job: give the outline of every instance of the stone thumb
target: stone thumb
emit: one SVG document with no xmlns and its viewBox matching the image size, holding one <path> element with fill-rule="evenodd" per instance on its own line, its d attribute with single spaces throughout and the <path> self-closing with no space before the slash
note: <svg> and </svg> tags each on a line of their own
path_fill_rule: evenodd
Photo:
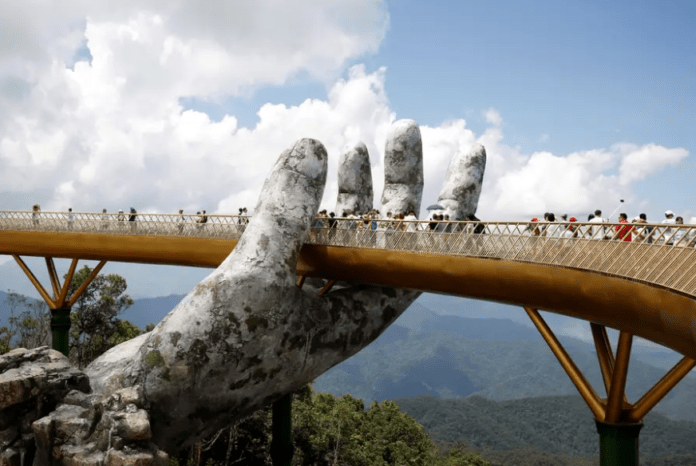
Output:
<svg viewBox="0 0 696 466">
<path fill-rule="evenodd" d="M 272 269 L 275 276 L 294 280 L 297 259 L 301 248 L 306 239 L 312 219 L 316 214 L 322 198 L 325 185 L 327 169 L 327 153 L 325 148 L 319 141 L 312 139 L 301 139 L 281 154 L 263 185 L 258 203 L 243 235 L 233 252 L 222 264 L 221 269 L 242 267 L 250 272 L 260 269 Z"/>
</svg>

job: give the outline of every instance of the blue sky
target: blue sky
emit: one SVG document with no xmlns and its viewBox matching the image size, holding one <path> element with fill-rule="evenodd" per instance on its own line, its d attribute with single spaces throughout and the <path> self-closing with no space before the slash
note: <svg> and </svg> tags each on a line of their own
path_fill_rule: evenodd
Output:
<svg viewBox="0 0 696 466">
<path fill-rule="evenodd" d="M 448 2 L 357 0 L 258 2 L 125 0 L 112 4 L 74 0 L 59 5 L 9 1 L 0 24 L 0 195 L 7 209 L 27 209 L 37 201 L 44 210 L 111 211 L 134 206 L 140 211 L 234 213 L 242 204 L 253 208 L 262 183 L 277 155 L 299 137 L 318 137 L 328 148 L 331 161 L 324 206 L 331 209 L 336 195 L 336 160 L 345 146 L 364 140 L 372 155 L 377 207 L 381 188 L 383 140 L 392 120 L 411 117 L 422 125 L 426 165 L 425 206 L 436 199 L 450 157 L 480 141 L 489 153 L 479 218 L 525 220 L 547 211 L 582 216 L 599 207 L 608 215 L 624 197 L 629 216 L 644 211 L 657 222 L 668 208 L 689 219 L 695 215 L 696 129 L 696 6 L 693 2 L 487 1 Z M 186 292 L 208 272 L 204 270 L 109 264 L 105 270 L 127 276 L 133 296 L 144 297 Z M 13 263 L 3 263 L 4 287 L 36 295 Z M 568 322 L 568 333 L 577 334 L 575 323 Z"/>
<path fill-rule="evenodd" d="M 519 147 L 524 154 L 545 150 L 561 156 L 577 151 L 604 148 L 623 142 L 681 147 L 692 153 L 696 145 L 696 116 L 693 109 L 696 101 L 695 5 L 691 2 L 618 2 L 530 1 L 508 2 L 473 1 L 467 2 L 429 2 L 400 0 L 388 2 L 389 28 L 377 52 L 352 59 L 346 64 L 364 64 L 368 73 L 386 66 L 386 90 L 390 107 L 399 118 L 407 117 L 434 128 L 450 120 L 465 119 L 468 127 L 481 134 L 488 125 L 483 112 L 490 107 L 500 113 L 506 144 Z M 226 113 L 235 115 L 242 126 L 253 128 L 258 122 L 257 109 L 267 102 L 297 105 L 309 98 L 326 99 L 328 86 L 301 73 L 284 85 L 263 87 L 240 97 L 229 97 L 220 104 L 210 105 L 190 99 L 183 102 L 190 107 L 205 110 L 216 120 Z M 649 205 L 625 205 L 631 216 L 645 210 L 658 222 L 667 207 L 689 218 L 696 214 L 691 203 L 696 193 L 691 182 L 696 174 L 693 154 L 676 165 L 669 165 L 633 187 L 636 195 Z M 601 207 L 607 213 L 614 210 L 622 193 Z"/>
</svg>

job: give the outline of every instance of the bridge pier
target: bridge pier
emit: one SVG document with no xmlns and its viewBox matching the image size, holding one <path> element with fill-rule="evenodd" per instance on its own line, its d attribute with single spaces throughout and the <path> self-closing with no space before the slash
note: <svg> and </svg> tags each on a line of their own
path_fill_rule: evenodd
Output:
<svg viewBox="0 0 696 466">
<path fill-rule="evenodd" d="M 615 358 L 605 326 L 595 323 L 590 323 L 600 367 L 607 395 L 607 399 L 601 399 L 572 360 L 538 311 L 539 310 L 525 306 L 525 310 L 593 413 L 600 440 L 600 466 L 637 466 L 639 462 L 639 432 L 643 425 L 642 419 L 672 388 L 696 366 L 696 360 L 685 357 L 678 363 L 638 401 L 632 405 L 625 397 L 625 387 L 631 351 L 633 335 L 624 331 L 620 331 Z"/>
<path fill-rule="evenodd" d="M 600 437 L 600 466 L 639 466 L 639 432 L 643 426 L 643 422 L 633 423 L 616 423 L 618 424 L 607 423 L 599 420 L 595 420 L 598 433 Z"/>
<path fill-rule="evenodd" d="M 274 466 L 290 466 L 294 453 L 294 447 L 292 443 L 291 419 L 292 399 L 292 392 L 284 396 L 273 404 L 272 413 L 272 441 L 270 449 L 272 461 Z"/>
<path fill-rule="evenodd" d="M 72 307 L 105 265 L 106 261 L 101 261 L 92 271 L 88 277 L 69 298 L 68 293 L 79 258 L 73 258 L 68 272 L 62 285 L 56 271 L 55 264 L 52 257 L 45 257 L 47 267 L 53 293 L 53 297 L 49 294 L 23 260 L 17 255 L 12 256 L 30 280 L 49 307 L 51 315 L 52 348 L 69 357 L 69 332 L 71 325 L 71 319 L 70 315 Z"/>
</svg>

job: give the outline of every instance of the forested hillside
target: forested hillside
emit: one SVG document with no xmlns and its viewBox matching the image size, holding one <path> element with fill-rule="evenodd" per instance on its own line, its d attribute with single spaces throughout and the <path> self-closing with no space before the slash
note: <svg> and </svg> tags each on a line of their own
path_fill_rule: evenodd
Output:
<svg viewBox="0 0 696 466">
<path fill-rule="evenodd" d="M 584 401 L 578 396 L 544 397 L 498 402 L 475 396 L 458 400 L 444 400 L 429 396 L 395 399 L 397 405 L 422 425 L 431 438 L 448 446 L 457 445 L 470 449 L 495 464 L 513 465 L 566 464 L 596 464 L 599 440 L 594 421 Z M 645 425 L 640 435 L 641 464 L 665 465 L 670 464 L 696 464 L 696 422 L 670 420 L 660 414 L 652 413 L 645 417 Z M 552 463 L 540 462 L 544 459 L 555 459 Z M 683 461 L 674 463 L 668 461 Z"/>
<path fill-rule="evenodd" d="M 485 319 L 470 319 L 454 316 L 437 316 L 420 323 L 420 332 L 404 327 L 397 321 L 379 339 L 356 355 L 331 369 L 317 379 L 314 386 L 317 390 L 331 393 L 338 396 L 348 393 L 367 401 L 390 399 L 424 395 L 430 395 L 445 399 L 476 395 L 497 401 L 543 396 L 575 395 L 577 391 L 546 344 L 531 329 L 509 320 Z M 696 420 L 696 381 L 686 377 L 654 410 L 674 419 Z M 560 338 L 566 348 L 601 397 L 606 396 L 593 346 L 571 338 Z M 665 374 L 665 370 L 644 363 L 634 356 L 629 367 L 627 393 L 629 400 L 636 400 Z M 500 340 L 491 340 L 491 335 L 496 335 Z M 591 416 L 588 409 L 584 415 Z"/>
</svg>

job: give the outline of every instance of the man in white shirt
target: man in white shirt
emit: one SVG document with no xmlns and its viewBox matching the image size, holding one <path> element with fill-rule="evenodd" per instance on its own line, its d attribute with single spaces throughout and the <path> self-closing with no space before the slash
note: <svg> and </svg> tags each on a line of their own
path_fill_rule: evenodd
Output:
<svg viewBox="0 0 696 466">
<path fill-rule="evenodd" d="M 605 227 L 601 226 L 592 226 L 592 239 L 603 239 L 605 232 Z M 595 217 L 588 221 L 591 223 L 605 223 L 608 221 L 601 217 L 602 213 L 599 209 L 594 212 Z"/>
<path fill-rule="evenodd" d="M 665 219 L 660 223 L 667 225 L 673 225 L 677 223 L 674 217 L 674 213 L 670 210 L 665 211 Z M 670 239 L 673 233 L 672 228 L 666 228 L 661 239 L 669 245 L 673 245 L 673 239 Z"/>
</svg>

